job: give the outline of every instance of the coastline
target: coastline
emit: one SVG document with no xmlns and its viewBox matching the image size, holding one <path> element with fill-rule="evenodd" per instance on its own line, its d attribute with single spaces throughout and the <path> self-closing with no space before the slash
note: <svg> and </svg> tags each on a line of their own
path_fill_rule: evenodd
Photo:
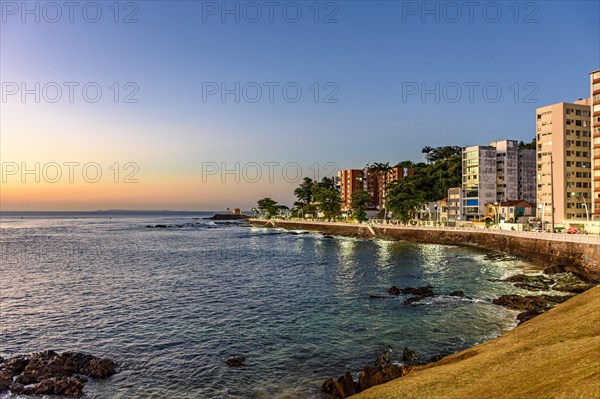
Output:
<svg viewBox="0 0 600 399">
<path fill-rule="evenodd" d="M 351 397 L 358 399 L 442 398 L 446 399 L 483 398 L 565 397 L 582 398 L 599 398 L 600 387 L 600 285 L 578 295 L 494 339 L 444 358 L 437 362 L 416 368 L 406 376 L 366 390 Z"/>
<path fill-rule="evenodd" d="M 512 231 L 469 228 L 433 228 L 405 227 L 389 224 L 359 224 L 355 223 L 249 219 L 251 225 L 261 227 L 281 228 L 291 230 L 306 230 L 324 234 L 368 238 L 379 238 L 417 242 L 476 247 L 492 251 L 508 253 L 533 264 L 544 267 L 559 266 L 591 282 L 600 283 L 600 237 L 592 236 L 568 236 L 564 234 L 538 233 L 529 233 Z"/>
<path fill-rule="evenodd" d="M 596 286 L 513 328 L 494 339 L 445 357 L 437 362 L 417 366 L 407 375 L 368 389 L 351 397 L 361 399 L 436 397 L 451 398 L 488 398 L 545 397 L 596 397 L 600 391 L 600 324 L 600 286 Z M 253 226 L 313 231 L 325 234 L 370 238 L 398 239 L 407 241 L 468 246 L 509 253 L 540 266 L 559 266 L 597 284 L 600 280 L 600 244 L 557 240 L 553 237 L 516 235 L 513 231 L 505 233 L 465 230 L 422 229 L 380 225 L 294 221 L 250 219 L 249 223 Z"/>
</svg>

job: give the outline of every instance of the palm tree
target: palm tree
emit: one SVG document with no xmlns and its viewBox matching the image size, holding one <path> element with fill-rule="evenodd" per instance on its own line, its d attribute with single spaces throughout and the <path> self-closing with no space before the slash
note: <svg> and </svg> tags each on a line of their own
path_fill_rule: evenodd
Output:
<svg viewBox="0 0 600 399">
<path fill-rule="evenodd" d="M 425 157 L 428 162 L 429 164 L 430 162 L 430 152 L 431 154 L 434 150 L 435 149 L 429 146 L 425 146 L 422 150 L 422 153 L 425 154 L 426 154 Z"/>
<path fill-rule="evenodd" d="M 394 169 L 389 165 L 389 162 L 381 163 L 376 162 L 371 166 L 369 167 L 369 171 L 375 175 L 381 183 L 382 189 L 381 191 L 380 202 L 384 212 L 384 219 L 386 218 L 385 205 L 385 199 L 384 199 L 387 187 L 389 172 Z"/>
</svg>

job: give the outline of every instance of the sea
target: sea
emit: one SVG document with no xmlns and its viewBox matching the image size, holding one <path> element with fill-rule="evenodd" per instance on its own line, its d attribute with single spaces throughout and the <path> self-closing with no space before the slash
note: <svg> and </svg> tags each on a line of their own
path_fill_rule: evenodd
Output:
<svg viewBox="0 0 600 399">
<path fill-rule="evenodd" d="M 106 380 L 90 381 L 85 388 L 87 398 L 322 398 L 319 387 L 325 379 L 350 371 L 356 376 L 364 365 L 373 363 L 381 351 L 391 347 L 391 362 L 401 363 L 403 349 L 408 346 L 422 361 L 439 354 L 450 354 L 492 339 L 516 326 L 515 312 L 493 304 L 491 300 L 506 293 L 523 293 L 511 284 L 495 281 L 516 273 L 540 271 L 536 267 L 511 256 L 465 247 L 327 236 L 315 233 L 253 227 L 237 222 L 221 222 L 205 219 L 213 213 L 191 212 L 92 212 L 84 213 L 0 213 L 0 356 L 4 357 L 46 350 L 79 351 L 116 360 L 120 372 Z M 436 296 L 411 304 L 404 304 L 405 297 L 387 295 L 389 286 L 432 286 Z M 243 367 L 227 367 L 223 361 L 237 355 L 247 357 Z M 447 295 L 461 289 L 467 297 L 461 298 Z"/>
</svg>

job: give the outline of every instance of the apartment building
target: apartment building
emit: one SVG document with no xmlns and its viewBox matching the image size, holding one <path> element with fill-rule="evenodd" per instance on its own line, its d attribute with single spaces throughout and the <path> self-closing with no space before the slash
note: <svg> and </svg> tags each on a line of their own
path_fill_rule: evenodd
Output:
<svg viewBox="0 0 600 399">
<path fill-rule="evenodd" d="M 382 209 L 385 204 L 385 198 L 387 187 L 394 181 L 398 181 L 410 176 L 414 176 L 414 168 L 406 168 L 394 167 L 386 172 L 381 172 L 373 171 L 367 164 L 364 169 L 353 169 L 341 170 L 338 172 L 340 197 L 342 202 L 342 210 L 345 211 L 351 208 L 351 201 L 352 193 L 357 190 L 363 190 L 367 192 L 370 198 L 370 207 Z"/>
<path fill-rule="evenodd" d="M 553 221 L 557 224 L 563 224 L 569 220 L 585 220 L 588 216 L 591 200 L 592 175 L 591 170 L 591 99 L 584 99 L 570 103 L 563 102 L 536 109 L 537 166 L 537 188 L 538 216 L 545 221 Z"/>
<path fill-rule="evenodd" d="M 600 220 L 600 69 L 590 72 L 591 108 L 592 142 L 592 201 L 594 220 Z"/>
<path fill-rule="evenodd" d="M 496 148 L 496 200 L 501 201 L 518 200 L 518 175 L 519 167 L 518 163 L 519 157 L 518 141 L 514 140 L 501 140 L 501 141 L 490 142 L 490 146 Z"/>
<path fill-rule="evenodd" d="M 352 193 L 357 190 L 362 190 L 364 186 L 364 171 L 361 169 L 348 169 L 338 171 L 339 183 L 340 197 L 342 202 L 341 207 L 342 211 L 346 211 L 351 208 Z"/>
<path fill-rule="evenodd" d="M 407 177 L 414 175 L 414 168 L 407 168 L 393 167 L 386 173 L 377 174 L 377 188 L 378 192 L 376 197 L 377 200 L 372 203 L 381 208 L 385 207 L 385 198 L 387 189 L 390 183 L 402 180 Z"/>
<path fill-rule="evenodd" d="M 517 199 L 527 201 L 528 203 L 535 204 L 536 202 L 536 149 L 519 149 L 518 154 L 518 194 Z"/>
<path fill-rule="evenodd" d="M 447 206 L 447 221 L 450 223 L 455 223 L 461 220 L 462 212 L 462 187 L 456 187 L 448 189 Z"/>
<path fill-rule="evenodd" d="M 536 188 L 535 179 L 536 181 L 536 172 L 535 149 L 521 149 L 517 140 L 501 140 L 492 142 L 489 144 L 496 149 L 496 200 L 499 202 L 508 201 L 523 200 L 533 203 L 535 202 Z"/>
<path fill-rule="evenodd" d="M 485 204 L 496 201 L 497 195 L 497 173 L 496 148 L 491 146 L 473 146 L 463 149 L 462 156 L 462 188 L 463 192 L 462 205 L 462 210 L 465 220 L 479 221 L 485 214 Z"/>
</svg>

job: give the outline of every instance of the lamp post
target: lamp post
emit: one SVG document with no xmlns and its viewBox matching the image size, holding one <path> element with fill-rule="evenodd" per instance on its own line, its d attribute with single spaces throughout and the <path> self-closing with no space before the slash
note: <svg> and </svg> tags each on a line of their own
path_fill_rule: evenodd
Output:
<svg viewBox="0 0 600 399">
<path fill-rule="evenodd" d="M 551 232 L 554 233 L 555 229 L 555 209 L 554 196 L 553 175 L 553 158 L 551 153 L 550 156 L 550 169 L 551 191 Z"/>
<path fill-rule="evenodd" d="M 494 207 L 495 213 L 495 220 L 496 228 L 498 228 L 499 220 L 498 209 L 498 205 L 499 205 L 498 201 L 495 201 L 494 203 L 495 209 Z"/>
<path fill-rule="evenodd" d="M 582 193 L 583 206 L 585 207 L 586 215 L 586 222 L 589 222 L 589 212 L 586 200 L 585 199 L 584 193 Z"/>
</svg>

